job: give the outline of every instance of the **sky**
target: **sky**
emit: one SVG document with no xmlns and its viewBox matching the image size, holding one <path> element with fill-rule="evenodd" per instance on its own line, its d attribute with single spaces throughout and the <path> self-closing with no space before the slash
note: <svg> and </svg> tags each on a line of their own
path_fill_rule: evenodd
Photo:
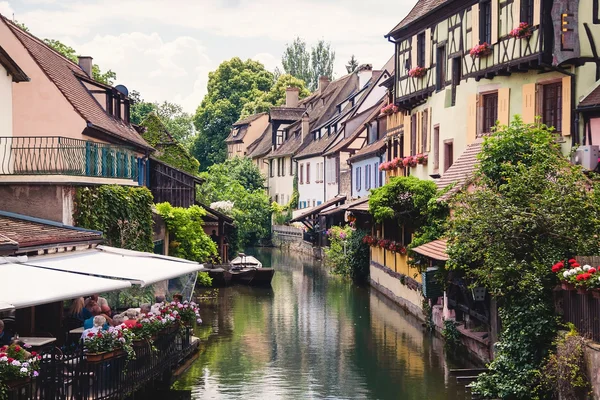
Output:
<svg viewBox="0 0 600 400">
<path fill-rule="evenodd" d="M 359 62 L 372 64 L 374 69 L 381 68 L 393 54 L 394 46 L 383 37 L 411 10 L 416 0 L 142 0 L 0 0 L 0 14 L 23 23 L 38 37 L 57 39 L 74 48 L 79 54 L 92 56 L 102 70 L 111 69 L 118 74 L 115 84 L 123 84 L 130 90 L 137 90 L 145 101 L 168 101 L 181 104 L 187 112 L 194 113 L 206 93 L 209 72 L 215 70 L 221 62 L 236 56 L 245 60 L 249 58 L 262 62 L 268 70 L 281 69 L 280 59 L 286 45 L 298 36 L 304 39 L 309 47 L 321 39 L 330 42 L 335 52 L 334 78 L 346 74 L 344 66 L 354 53 Z"/>
</svg>

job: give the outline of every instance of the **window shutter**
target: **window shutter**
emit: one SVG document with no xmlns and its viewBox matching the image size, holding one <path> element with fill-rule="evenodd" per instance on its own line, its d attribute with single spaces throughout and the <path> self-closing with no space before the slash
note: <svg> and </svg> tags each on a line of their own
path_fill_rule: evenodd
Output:
<svg viewBox="0 0 600 400">
<path fill-rule="evenodd" d="M 521 0 L 513 0 L 512 7 L 512 25 L 509 26 L 509 30 L 511 30 L 518 26 L 518 25 L 521 21 L 520 22 L 521 16 Z"/>
<path fill-rule="evenodd" d="M 416 134 L 414 139 L 416 140 L 415 153 L 416 154 L 420 153 L 421 148 L 422 144 L 421 142 L 422 126 L 422 113 L 423 112 L 419 111 L 416 114 Z"/>
<path fill-rule="evenodd" d="M 522 116 L 523 122 L 531 124 L 535 122 L 536 110 L 536 84 L 534 83 L 523 85 L 522 90 Z"/>
<path fill-rule="evenodd" d="M 432 122 L 432 109 L 428 107 L 427 112 L 427 134 L 426 132 L 427 138 L 427 142 L 426 151 L 429 152 L 431 151 L 431 134 L 432 128 L 431 130 Z"/>
<path fill-rule="evenodd" d="M 561 132 L 563 136 L 567 136 L 571 135 L 572 124 L 571 123 L 571 76 L 562 77 L 562 132 Z"/>
<path fill-rule="evenodd" d="M 411 68 L 415 68 L 417 65 L 417 60 L 418 44 L 417 35 L 413 35 L 410 40 L 411 40 L 411 56 L 410 54 L 411 60 Z"/>
<path fill-rule="evenodd" d="M 429 113 L 430 109 L 425 109 L 422 114 L 422 130 L 421 149 L 422 147 L 421 153 L 425 153 L 425 152 L 429 151 Z"/>
<path fill-rule="evenodd" d="M 533 0 L 533 25 L 536 26 L 540 24 L 541 4 L 540 0 Z"/>
<path fill-rule="evenodd" d="M 491 45 L 495 44 L 498 40 L 498 22 L 499 16 L 498 1 L 500 0 L 491 0 L 491 41 L 490 45 Z"/>
<path fill-rule="evenodd" d="M 510 121 L 510 88 L 500 88 L 498 91 L 498 119 L 501 125 L 509 125 Z"/>
<path fill-rule="evenodd" d="M 471 13 L 471 35 L 472 39 L 471 43 L 471 47 L 473 47 L 479 44 L 479 29 L 480 31 L 479 22 L 479 4 L 474 4 L 471 8 L 472 12 Z M 469 50 L 471 49 L 466 49 Z"/>
<path fill-rule="evenodd" d="M 402 157 L 406 157 L 406 156 L 410 155 L 411 143 L 410 144 L 411 128 L 411 115 L 409 114 L 405 116 L 404 117 L 404 127 L 403 131 L 404 137 L 404 145 Z"/>
<path fill-rule="evenodd" d="M 431 59 L 432 53 L 431 55 L 432 50 L 431 41 L 431 29 L 427 28 L 425 32 L 425 67 L 428 68 L 431 66 Z"/>
<path fill-rule="evenodd" d="M 475 141 L 477 132 L 477 111 L 478 95 L 474 94 L 469 96 L 468 100 L 467 109 L 467 144 L 471 144 Z"/>
</svg>

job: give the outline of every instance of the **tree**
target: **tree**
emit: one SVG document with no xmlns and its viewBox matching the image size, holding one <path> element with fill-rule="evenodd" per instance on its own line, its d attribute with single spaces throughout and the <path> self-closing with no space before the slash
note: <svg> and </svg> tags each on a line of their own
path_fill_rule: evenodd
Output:
<svg viewBox="0 0 600 400">
<path fill-rule="evenodd" d="M 305 41 L 298 37 L 290 44 L 286 45 L 286 48 L 282 57 L 282 65 L 285 73 L 293 76 L 306 82 L 312 90 L 312 80 L 311 71 L 310 54 L 306 47 Z"/>
<path fill-rule="evenodd" d="M 262 63 L 251 60 L 243 61 L 236 57 L 220 64 L 216 71 L 209 73 L 208 92 L 198 108 L 194 117 L 194 124 L 198 133 L 192 146 L 192 151 L 197 160 L 202 160 L 201 167 L 205 169 L 211 165 L 222 162 L 226 159 L 226 149 L 225 140 L 229 133 L 232 124 L 239 119 L 243 107 L 246 103 L 257 99 L 270 89 L 273 84 L 273 74 L 265 69 Z"/>
<path fill-rule="evenodd" d="M 333 65 L 335 58 L 335 53 L 331 48 L 330 44 L 323 41 L 324 40 L 319 40 L 316 46 L 313 47 L 311 51 L 311 78 L 312 76 L 311 88 L 315 91 L 318 87 L 319 78 L 323 76 L 333 79 Z"/>
<path fill-rule="evenodd" d="M 300 89 L 299 96 L 300 99 L 308 96 L 311 92 L 305 87 L 305 82 L 289 74 L 285 74 L 280 76 L 268 92 L 264 92 L 260 97 L 253 101 L 247 102 L 244 106 L 241 113 L 241 117 L 249 116 L 250 115 L 261 112 L 268 112 L 271 107 L 285 104 L 286 98 L 286 89 L 289 87 L 294 87 Z"/>
<path fill-rule="evenodd" d="M 480 166 L 474 182 L 475 190 L 459 195 L 455 200 L 454 215 L 450 222 L 448 237 L 449 268 L 463 271 L 474 286 L 485 286 L 498 302 L 502 328 L 495 359 L 489 366 L 489 372 L 481 375 L 472 390 L 486 398 L 503 398 L 528 399 L 535 398 L 533 391 L 539 375 L 539 368 L 552 345 L 556 329 L 552 290 L 558 282 L 549 268 L 558 261 L 579 254 L 597 254 L 600 249 L 596 234 L 600 229 L 600 204 L 596 184 L 589 181 L 579 166 L 572 165 L 562 154 L 555 134 L 540 124 L 525 124 L 518 118 L 508 126 L 499 127 L 496 133 L 484 141 L 480 158 Z"/>
<path fill-rule="evenodd" d="M 251 244 L 255 244 L 261 239 L 268 238 L 270 234 L 270 224 L 271 212 L 269 199 L 264 189 L 265 181 L 259 170 L 248 158 L 234 158 L 223 163 L 210 166 L 201 176 L 206 180 L 198 189 L 198 197 L 201 202 L 208 204 L 219 201 L 230 201 L 234 203 L 232 213 L 237 229 L 238 234 L 232 246 L 235 250 L 240 250 Z"/>
<path fill-rule="evenodd" d="M 78 58 L 77 53 L 75 49 L 57 40 L 53 39 L 44 39 L 44 43 L 46 44 L 65 57 L 77 64 L 78 62 Z M 102 72 L 100 68 L 97 64 L 93 64 L 92 69 L 92 78 L 97 81 L 111 86 L 116 78 L 116 73 L 111 70 L 105 71 L 107 72 Z"/>
<path fill-rule="evenodd" d="M 354 54 L 353 54 L 348 62 L 347 66 L 346 64 L 346 69 L 348 73 L 352 73 L 353 72 L 358 68 L 359 64 L 358 59 L 357 61 L 354 55 Z"/>
</svg>

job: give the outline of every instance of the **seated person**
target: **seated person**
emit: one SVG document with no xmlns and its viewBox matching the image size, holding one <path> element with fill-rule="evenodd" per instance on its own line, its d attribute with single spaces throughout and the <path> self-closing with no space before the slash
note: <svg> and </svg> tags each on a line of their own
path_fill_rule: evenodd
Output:
<svg viewBox="0 0 600 400">
<path fill-rule="evenodd" d="M 118 314 L 114 316 L 113 315 L 112 321 L 113 319 L 113 326 L 116 327 L 121 325 L 125 323 L 126 319 L 124 314 Z"/>
<path fill-rule="evenodd" d="M 149 303 L 145 303 L 140 306 L 140 313 L 143 314 L 147 314 L 151 312 L 151 305 Z"/>
<path fill-rule="evenodd" d="M 88 336 L 89 333 L 94 333 L 94 334 L 101 330 L 105 330 L 108 329 L 108 326 L 106 318 L 102 315 L 97 315 L 93 317 L 92 318 L 92 325 L 91 327 L 84 330 L 81 337 L 84 339 Z"/>
<path fill-rule="evenodd" d="M 178 293 L 173 295 L 173 301 L 177 302 L 178 303 L 183 303 L 183 296 L 180 294 Z"/>
<path fill-rule="evenodd" d="M 90 311 L 94 304 L 94 303 L 100 306 L 102 310 L 106 310 L 109 312 L 103 311 L 103 312 L 108 315 L 110 314 L 110 308 L 106 299 L 102 297 L 99 296 L 99 294 L 93 294 L 87 299 L 85 303 L 85 307 Z"/>
<path fill-rule="evenodd" d="M 108 329 L 109 325 L 112 321 L 109 317 L 103 314 L 102 314 L 100 306 L 96 305 L 92 308 L 91 313 L 94 317 L 89 318 L 84 321 L 84 329 L 89 329 L 93 328 L 96 320 L 97 315 L 98 316 L 102 316 L 104 319 L 104 329 Z"/>
<path fill-rule="evenodd" d="M 125 322 L 123 323 L 127 326 L 125 327 L 131 328 L 135 326 L 137 324 L 140 313 L 135 309 L 129 309 L 124 313 L 126 318 Z"/>
<path fill-rule="evenodd" d="M 0 347 L 6 345 L 10 345 L 12 342 L 12 333 L 8 332 L 4 330 L 4 323 L 0 318 Z"/>
<path fill-rule="evenodd" d="M 86 308 L 84 306 L 84 300 L 82 296 L 78 298 L 74 299 L 69 310 L 68 317 L 80 320 L 83 324 L 83 320 L 84 321 L 92 316 L 91 312 Z"/>
<path fill-rule="evenodd" d="M 157 295 L 155 298 L 155 303 L 151 308 L 151 313 L 156 315 L 160 314 L 160 308 L 163 302 L 164 304 L 165 300 L 165 296 L 161 295 Z"/>
</svg>

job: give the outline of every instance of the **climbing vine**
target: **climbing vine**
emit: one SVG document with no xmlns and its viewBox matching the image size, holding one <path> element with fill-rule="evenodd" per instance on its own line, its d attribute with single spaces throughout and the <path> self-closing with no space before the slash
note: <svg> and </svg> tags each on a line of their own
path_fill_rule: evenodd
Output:
<svg viewBox="0 0 600 400">
<path fill-rule="evenodd" d="M 342 227 L 336 226 L 329 229 L 327 232 L 330 244 L 325 250 L 327 264 L 331 269 L 333 273 L 351 278 L 356 282 L 362 283 L 366 282 L 369 276 L 369 248 L 364 239 L 367 233 L 361 230 L 357 230 L 350 226 Z"/>
<path fill-rule="evenodd" d="M 203 225 L 203 218 L 206 214 L 205 210 L 195 205 L 188 208 L 174 207 L 167 202 L 156 204 L 156 208 L 159 214 L 164 220 L 170 235 L 169 248 L 169 255 L 194 261 L 204 262 L 218 254 L 216 245 L 212 239 L 204 232 Z"/>
<path fill-rule="evenodd" d="M 76 194 L 74 220 L 76 225 L 84 228 L 102 231 L 107 245 L 141 251 L 153 251 L 153 245 L 152 239 L 153 231 L 152 208 L 153 196 L 147 188 L 139 187 L 126 187 L 115 185 L 105 185 L 92 188 L 86 187 L 78 188 Z"/>
</svg>

